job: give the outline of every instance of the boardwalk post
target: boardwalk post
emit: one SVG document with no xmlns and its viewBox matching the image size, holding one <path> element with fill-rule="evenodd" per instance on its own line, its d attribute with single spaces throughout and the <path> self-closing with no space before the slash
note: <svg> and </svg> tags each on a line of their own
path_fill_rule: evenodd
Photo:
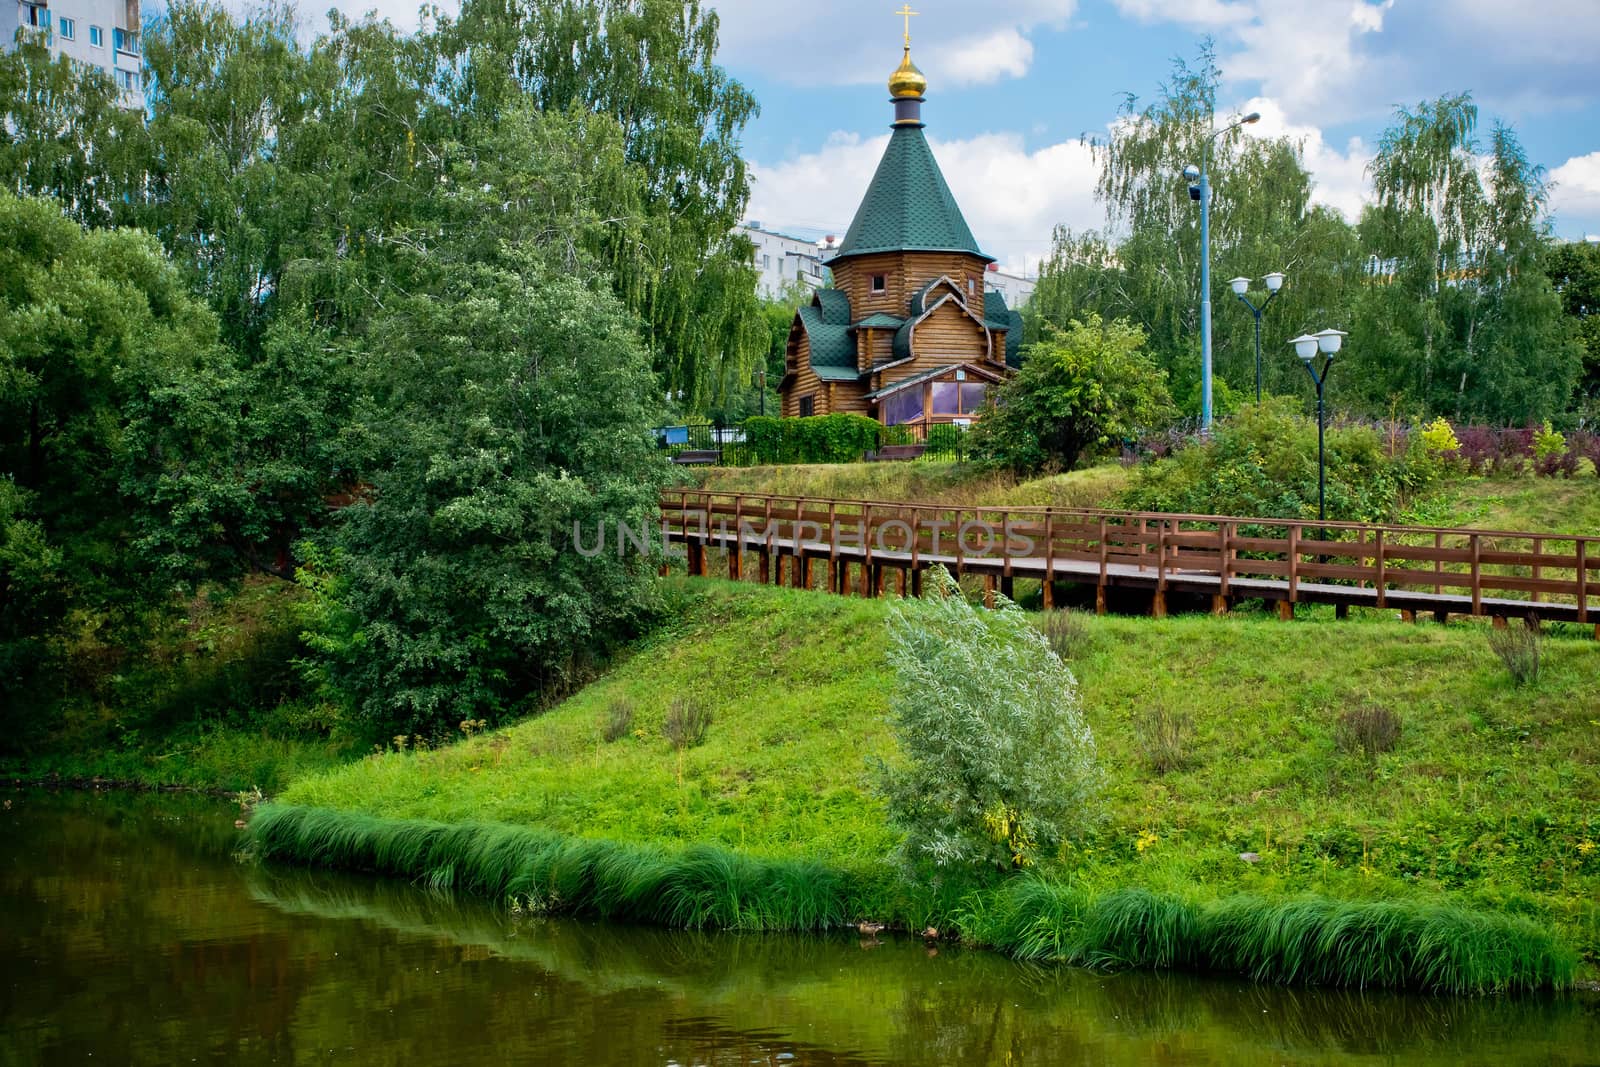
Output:
<svg viewBox="0 0 1600 1067">
<path fill-rule="evenodd" d="M 1579 537 L 1576 543 L 1578 622 L 1582 624 L 1588 622 L 1588 586 L 1587 541 Z M 1600 640 L 1600 626 L 1597 626 L 1596 635 Z"/>
<path fill-rule="evenodd" d="M 984 592 L 983 597 L 984 605 L 987 609 L 994 610 L 997 604 L 996 595 L 996 580 L 994 575 L 987 573 L 984 577 Z"/>
<path fill-rule="evenodd" d="M 1479 535 L 1473 533 L 1470 537 L 1472 614 L 1477 616 L 1482 614 L 1482 579 L 1480 562 L 1481 548 Z"/>
<path fill-rule="evenodd" d="M 1212 598 L 1212 615 L 1217 616 L 1225 616 L 1230 611 L 1229 598 L 1224 595 L 1214 595 Z"/>
<path fill-rule="evenodd" d="M 1377 607 L 1381 609 L 1386 607 L 1387 591 L 1385 536 L 1386 531 L 1381 527 L 1376 530 L 1375 547 L 1377 576 L 1375 586 Z"/>
<path fill-rule="evenodd" d="M 1108 584 L 1108 558 L 1109 554 L 1108 535 L 1108 523 L 1106 517 L 1102 515 L 1099 519 L 1099 529 L 1097 594 L 1096 598 L 1097 614 L 1101 615 L 1105 614 L 1105 591 Z"/>
<path fill-rule="evenodd" d="M 1540 562 L 1543 552 L 1543 538 L 1534 538 L 1532 542 L 1534 556 L 1536 561 L 1533 565 L 1531 575 L 1532 579 L 1536 584 L 1542 577 L 1542 566 Z M 1540 590 L 1536 587 L 1530 591 L 1530 601 L 1537 604 L 1540 599 Z"/>
<path fill-rule="evenodd" d="M 1288 574 L 1288 603 L 1292 605 L 1298 598 L 1300 551 L 1300 538 L 1301 530 L 1298 525 L 1290 525 L 1288 539 L 1289 543 Z"/>
<path fill-rule="evenodd" d="M 1443 547 L 1443 532 L 1435 532 L 1435 547 L 1436 553 L 1442 553 Z M 1434 572 L 1437 577 L 1442 574 L 1442 559 L 1440 555 L 1436 555 L 1434 559 Z M 1442 595 L 1442 582 L 1436 581 L 1434 588 L 1435 596 Z"/>
<path fill-rule="evenodd" d="M 737 581 L 742 577 L 742 558 L 743 550 L 742 527 L 742 510 L 743 494 L 735 496 L 734 523 L 734 540 L 728 555 L 728 573 L 730 580 Z"/>
<path fill-rule="evenodd" d="M 1044 576 L 1041 590 L 1044 610 L 1049 611 L 1054 610 L 1054 546 L 1053 509 L 1047 507 L 1045 517 L 1045 533 Z"/>
<path fill-rule="evenodd" d="M 1293 621 L 1294 617 L 1294 603 L 1289 600 L 1279 600 L 1277 603 L 1279 619 L 1283 621 Z"/>
</svg>

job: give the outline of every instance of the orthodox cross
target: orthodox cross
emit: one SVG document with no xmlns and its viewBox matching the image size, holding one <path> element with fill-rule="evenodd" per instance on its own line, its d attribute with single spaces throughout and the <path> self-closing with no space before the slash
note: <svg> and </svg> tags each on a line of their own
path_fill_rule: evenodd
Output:
<svg viewBox="0 0 1600 1067">
<path fill-rule="evenodd" d="M 906 48 L 909 49 L 911 41 L 910 34 L 910 17 L 919 16 L 920 13 L 913 11 L 910 7 L 909 3 L 905 3 L 900 11 L 895 12 L 896 15 L 903 16 L 905 21 L 905 33 L 904 38 Z"/>
</svg>

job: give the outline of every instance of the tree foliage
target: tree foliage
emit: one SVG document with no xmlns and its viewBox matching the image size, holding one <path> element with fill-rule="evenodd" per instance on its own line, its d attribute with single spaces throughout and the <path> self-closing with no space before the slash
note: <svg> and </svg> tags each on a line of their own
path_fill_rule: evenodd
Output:
<svg viewBox="0 0 1600 1067">
<path fill-rule="evenodd" d="M 173 381 L 207 377 L 226 364 L 226 355 L 216 342 L 216 319 L 191 295 L 154 240 L 131 230 L 84 231 L 53 202 L 0 194 L 0 484 L 3 488 L 0 581 L 0 640 L 13 643 L 12 667 L 27 665 L 15 652 L 17 641 L 45 641 L 73 609 L 120 632 L 169 597 L 174 582 L 195 577 L 200 564 L 189 556 L 164 554 L 140 539 L 139 530 L 162 520 L 162 505 L 143 494 L 142 486 L 185 460 L 151 447 L 145 430 L 152 409 Z"/>
<path fill-rule="evenodd" d="M 1085 453 L 1107 445 L 1137 438 L 1142 431 L 1164 426 L 1175 414 L 1164 373 L 1144 351 L 1145 334 L 1138 328 L 1122 321 L 1108 323 L 1093 314 L 1085 321 L 1072 321 L 1065 330 L 1048 327 L 1045 339 L 1028 347 L 1020 370 L 996 390 L 995 405 L 971 432 L 974 453 L 1023 475 L 1048 470 L 1071 470 Z"/>
<path fill-rule="evenodd" d="M 890 711 L 901 759 L 878 770 L 892 822 L 905 833 L 899 857 L 913 867 L 1014 869 L 1028 866 L 1097 819 L 1096 797 L 1100 782 L 1092 733 L 1079 707 L 1076 679 L 1022 612 L 1003 598 L 993 612 L 970 605 L 948 573 L 937 567 L 926 578 L 924 599 L 906 601 L 889 616 L 890 664 L 896 675 Z"/>
<path fill-rule="evenodd" d="M 1183 168 L 1205 159 L 1212 189 L 1211 246 L 1214 355 L 1219 399 L 1254 391 L 1254 318 L 1225 287 L 1232 275 L 1253 279 L 1257 306 L 1267 298 L 1258 280 L 1270 270 L 1284 271 L 1290 280 L 1266 314 L 1263 329 L 1263 379 L 1268 392 L 1301 392 L 1305 382 L 1284 344 L 1291 336 L 1332 326 L 1351 333 L 1333 403 L 1363 413 L 1437 414 L 1507 423 L 1549 418 L 1567 411 L 1581 370 L 1542 263 L 1550 253 L 1544 171 L 1530 162 L 1512 130 L 1497 125 L 1487 147 L 1488 164 L 1480 175 L 1476 108 L 1466 93 L 1399 109 L 1370 168 L 1375 200 L 1355 227 L 1334 210 L 1311 203 L 1313 188 L 1298 142 L 1230 132 L 1209 140 L 1225 120 L 1213 114 L 1220 73 L 1207 45 L 1194 65 L 1179 61 L 1157 97 L 1146 105 L 1128 97 L 1111 135 L 1095 146 L 1101 169 L 1096 192 L 1107 209 L 1107 231 L 1058 231 L 1029 312 L 1030 337 L 1089 313 L 1125 318 L 1145 329 L 1154 360 L 1170 373 L 1181 406 L 1192 415 L 1199 408 L 1199 210 L 1189 198 Z"/>
<path fill-rule="evenodd" d="M 564 679 L 569 668 L 639 621 L 649 609 L 652 560 L 621 553 L 616 524 L 650 530 L 665 472 L 650 434 L 650 369 L 633 320 L 609 293 L 564 275 L 531 253 L 516 253 L 494 264 L 461 265 L 438 289 L 392 305 L 373 325 L 374 339 L 386 354 L 383 367 L 363 383 L 372 397 L 358 419 L 380 445 L 362 501 L 347 509 L 331 541 L 333 581 L 323 585 L 325 614 L 314 627 L 319 676 L 333 695 L 353 702 L 364 718 L 386 730 L 428 731 L 480 716 L 496 716 L 525 694 Z M 603 534 L 605 552 L 577 552 L 575 526 L 590 549 Z"/>
</svg>

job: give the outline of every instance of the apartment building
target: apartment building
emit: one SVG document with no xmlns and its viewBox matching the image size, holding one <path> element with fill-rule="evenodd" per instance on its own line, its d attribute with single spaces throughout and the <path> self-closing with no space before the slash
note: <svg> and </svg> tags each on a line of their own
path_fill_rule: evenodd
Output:
<svg viewBox="0 0 1600 1067">
<path fill-rule="evenodd" d="M 139 0 L 0 0 L 0 47 L 13 48 L 20 34 L 38 34 L 47 44 L 52 54 L 64 56 L 102 70 L 116 80 L 124 107 L 144 111 L 145 104 L 140 37 L 141 15 Z"/>
</svg>

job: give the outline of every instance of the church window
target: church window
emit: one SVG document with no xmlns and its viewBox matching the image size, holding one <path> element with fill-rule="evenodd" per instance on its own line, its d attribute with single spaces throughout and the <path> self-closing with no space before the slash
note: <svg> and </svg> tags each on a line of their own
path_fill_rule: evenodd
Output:
<svg viewBox="0 0 1600 1067">
<path fill-rule="evenodd" d="M 871 292 L 875 294 L 880 294 L 886 292 L 886 275 L 880 274 L 876 274 L 871 277 Z"/>
<path fill-rule="evenodd" d="M 960 382 L 936 382 L 933 386 L 933 414 L 951 416 L 960 415 L 972 415 L 981 411 L 985 400 L 986 386 L 982 383 Z"/>
<path fill-rule="evenodd" d="M 812 417 L 815 413 L 815 395 L 809 395 L 799 399 L 798 404 L 798 413 L 800 417 Z"/>
<path fill-rule="evenodd" d="M 885 425 L 897 425 L 920 420 L 924 413 L 922 388 L 912 387 L 891 395 L 883 400 L 882 407 L 882 420 Z"/>
</svg>

